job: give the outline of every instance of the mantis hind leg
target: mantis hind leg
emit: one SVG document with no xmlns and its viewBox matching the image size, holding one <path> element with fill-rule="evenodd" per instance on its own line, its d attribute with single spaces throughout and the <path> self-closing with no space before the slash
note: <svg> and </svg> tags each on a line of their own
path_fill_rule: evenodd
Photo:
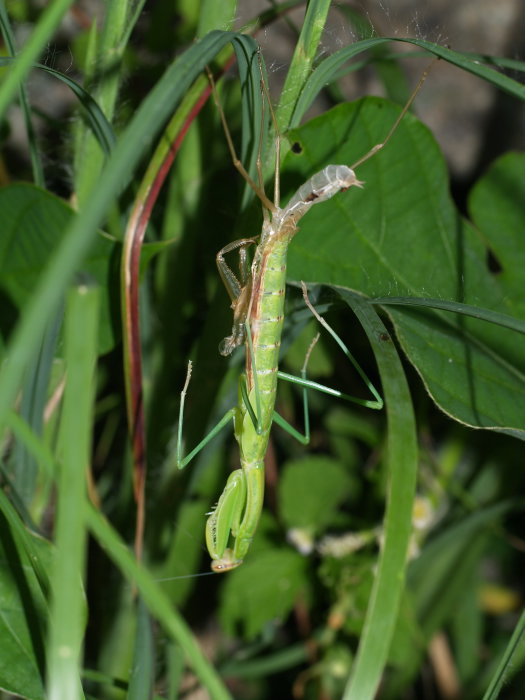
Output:
<svg viewBox="0 0 525 700">
<path fill-rule="evenodd" d="M 330 394 L 342 399 L 370 408 L 377 410 L 382 410 L 384 403 L 382 397 L 341 338 L 327 322 L 324 318 L 322 318 L 313 306 L 308 297 L 308 291 L 305 283 L 301 281 L 301 285 L 304 301 L 307 306 L 317 320 L 328 332 L 334 339 L 353 366 L 367 387 L 374 399 L 361 399 L 337 391 L 316 383 L 309 383 L 310 388 L 314 388 L 322 392 Z M 296 383 L 303 384 L 302 379 Z"/>
<path fill-rule="evenodd" d="M 221 431 L 229 422 L 234 420 L 237 412 L 236 408 L 229 409 L 220 420 L 186 457 L 183 457 L 183 439 L 182 435 L 183 429 L 185 400 L 191 376 L 192 368 L 191 359 L 188 363 L 186 379 L 181 395 L 179 410 L 179 418 L 177 435 L 176 458 L 176 464 L 178 469 L 182 469 Z"/>
<path fill-rule="evenodd" d="M 341 338 L 329 324 L 320 316 L 311 303 L 308 297 L 306 285 L 301 283 L 305 303 L 317 320 L 332 336 L 354 367 L 372 395 L 373 399 L 364 399 L 353 396 L 311 380 L 307 379 L 307 366 L 312 351 L 319 338 L 318 333 L 307 350 L 300 377 L 295 376 L 278 370 L 278 378 L 298 385 L 303 388 L 304 433 L 300 433 L 296 428 L 275 412 L 273 417 L 274 421 L 302 444 L 308 444 L 310 436 L 308 402 L 308 390 L 316 390 L 346 401 L 376 410 L 383 409 L 383 400 L 381 396 Z"/>
</svg>

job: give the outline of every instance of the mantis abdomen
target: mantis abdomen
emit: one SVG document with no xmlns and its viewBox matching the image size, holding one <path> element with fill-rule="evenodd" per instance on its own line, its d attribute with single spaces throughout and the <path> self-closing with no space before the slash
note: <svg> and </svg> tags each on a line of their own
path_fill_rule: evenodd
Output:
<svg viewBox="0 0 525 700">
<path fill-rule="evenodd" d="M 231 474 L 215 509 L 208 518 L 206 529 L 207 544 L 212 557 L 212 569 L 221 573 L 236 567 L 243 561 L 253 538 L 263 505 L 264 483 L 264 458 L 267 448 L 275 404 L 280 343 L 284 316 L 287 247 L 293 231 L 285 238 L 275 237 L 258 258 L 256 252 L 252 302 L 248 323 L 251 335 L 252 352 L 247 352 L 246 382 L 250 404 L 258 409 L 257 428 L 254 424 L 244 400 L 240 395 L 235 417 L 235 435 L 239 445 L 241 468 Z M 231 549 L 226 546 L 231 532 L 234 537 L 234 545 Z"/>
</svg>

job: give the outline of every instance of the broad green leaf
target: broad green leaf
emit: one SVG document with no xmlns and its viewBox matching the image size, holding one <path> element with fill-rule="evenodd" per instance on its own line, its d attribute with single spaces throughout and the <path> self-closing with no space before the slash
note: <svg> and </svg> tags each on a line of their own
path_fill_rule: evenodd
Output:
<svg viewBox="0 0 525 700">
<path fill-rule="evenodd" d="M 25 548 L 19 544 L 19 538 L 9 526 L 3 516 L 0 516 L 0 688 L 8 692 L 33 700 L 44 699 L 43 676 L 44 651 L 42 637 L 47 604 Z M 28 532 L 32 546 L 49 568 L 51 561 L 51 550 L 49 543 Z"/>
<path fill-rule="evenodd" d="M 351 478 L 341 463 L 329 457 L 311 456 L 299 460 L 291 461 L 284 465 L 279 483 L 279 512 L 287 528 L 297 528 L 304 529 L 315 535 L 321 534 L 336 518 L 338 509 L 343 502 L 348 499 L 352 484 Z"/>
<path fill-rule="evenodd" d="M 289 274 L 292 279 L 346 286 L 368 297 L 431 297 L 484 307 L 523 319 L 525 313 L 522 295 L 517 288 L 505 284 L 487 268 L 487 247 L 474 229 L 460 217 L 449 196 L 445 165 L 438 147 L 429 131 L 408 114 L 386 147 L 355 171 L 364 184 L 363 190 L 355 188 L 312 210 L 301 222 L 301 230 L 292 243 L 289 258 Z M 402 347 L 421 376 L 431 396 L 446 413 L 471 426 L 492 428 L 524 438 L 522 407 L 525 400 L 525 338 L 516 332 L 473 318 L 444 311 L 387 306 Z M 298 152 L 287 155 L 285 182 L 297 186 L 328 163 L 353 164 L 374 145 L 383 141 L 400 110 L 379 98 L 368 98 L 352 104 L 342 104 L 289 135 Z M 506 255 L 512 260 L 517 246 L 516 239 Z M 513 199 L 518 207 L 523 198 L 515 189 Z"/>
<path fill-rule="evenodd" d="M 303 601 L 307 595 L 306 560 L 298 554 L 290 550 L 275 550 L 259 553 L 257 557 L 247 559 L 242 566 L 229 574 L 221 593 L 222 597 L 220 615 L 225 631 L 232 636 L 241 628 L 243 637 L 250 639 L 259 634 L 267 624 L 286 617 L 291 611 L 300 595 Z"/>
<path fill-rule="evenodd" d="M 468 199 L 469 213 L 473 222 L 488 242 L 497 267 L 497 278 L 504 291 L 508 312 L 521 318 L 525 318 L 525 295 L 523 291 L 523 273 L 525 266 L 524 222 L 525 218 L 525 154 L 509 153 L 494 162 L 488 171 L 474 186 Z"/>
<path fill-rule="evenodd" d="M 18 183 L 0 189 L 0 209 L 2 224 L 0 231 L 0 278 L 2 288 L 18 310 L 22 309 L 35 290 L 39 277 L 59 245 L 75 213 L 65 202 L 50 193 L 28 184 Z M 114 269 L 114 282 L 118 284 L 117 270 L 113 258 L 115 244 L 99 234 L 90 254 L 78 272 L 99 283 L 102 299 L 99 338 L 99 352 L 108 352 L 114 344 L 114 326 L 111 321 L 111 288 L 109 282 Z"/>
</svg>

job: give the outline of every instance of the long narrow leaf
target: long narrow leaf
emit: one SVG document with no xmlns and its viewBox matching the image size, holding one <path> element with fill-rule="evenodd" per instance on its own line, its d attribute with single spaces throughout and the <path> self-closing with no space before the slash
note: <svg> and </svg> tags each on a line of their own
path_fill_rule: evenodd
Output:
<svg viewBox="0 0 525 700">
<path fill-rule="evenodd" d="M 409 389 L 400 359 L 388 331 L 370 305 L 348 289 L 333 287 L 357 315 L 366 332 L 378 364 L 383 389 L 388 422 L 387 460 L 388 478 L 387 504 L 384 522 L 384 540 L 357 655 L 344 695 L 344 700 L 366 700 L 374 698 L 386 661 L 393 635 L 404 585 L 408 548 L 411 531 L 413 501 L 415 492 L 418 456 L 416 425 Z"/>
<path fill-rule="evenodd" d="M 513 79 L 480 62 L 478 56 L 473 57 L 424 40 L 404 38 L 375 38 L 364 40 L 343 48 L 322 61 L 309 78 L 305 85 L 297 102 L 289 125 L 291 129 L 298 126 L 308 108 L 324 86 L 332 81 L 343 64 L 363 52 L 371 49 L 387 42 L 397 42 L 410 43 L 435 55 L 495 85 L 504 91 L 521 99 L 525 99 L 525 86 Z"/>
<path fill-rule="evenodd" d="M 280 101 L 276 111 L 277 121 L 282 132 L 286 131 L 296 102 L 311 71 L 331 3 L 331 0 L 312 0 L 307 5 L 304 19 L 291 63 L 281 95 Z"/>
<path fill-rule="evenodd" d="M 44 178 L 43 168 L 32 122 L 29 104 L 27 97 L 25 85 L 21 82 L 19 87 L 20 101 L 27 134 L 35 184 L 41 187 L 45 185 Z M 0 26 L 5 43 L 10 53 L 14 57 L 16 53 L 16 45 L 15 38 L 4 2 L 0 3 Z M 2 65 L 0 60 L 0 66 Z"/>
<path fill-rule="evenodd" d="M 512 668 L 514 658 L 518 649 L 523 642 L 525 631 L 525 613 L 523 611 L 506 648 L 496 672 L 482 700 L 496 700 L 499 696 L 502 687 L 505 681 L 506 676 Z"/>
<path fill-rule="evenodd" d="M 525 334 L 525 322 L 506 314 L 475 306 L 458 302 L 430 298 L 408 297 L 380 297 L 370 300 L 376 303 L 383 305 L 406 306 L 425 307 L 444 310 L 476 318 Z"/>
<path fill-rule="evenodd" d="M 6 110 L 23 81 L 40 54 L 45 48 L 74 0 L 54 0 L 44 11 L 39 21 L 12 68 L 9 72 L 0 86 L 0 119 L 2 119 Z"/>
<path fill-rule="evenodd" d="M 142 357 L 139 308 L 139 272 L 143 240 L 152 211 L 167 174 L 189 128 L 207 100 L 211 90 L 208 80 L 204 76 L 197 80 L 188 92 L 163 134 L 140 186 L 126 232 L 121 263 L 121 295 L 124 348 L 124 371 L 128 420 L 133 452 L 133 477 L 135 497 L 137 504 L 137 520 L 135 546 L 137 557 L 141 558 L 144 523 L 144 490 L 146 474 L 146 443 L 142 378 Z M 259 87 L 259 67 L 256 59 L 256 45 L 246 42 L 242 44 L 234 44 L 241 76 L 251 89 L 243 91 L 243 104 L 249 103 L 242 111 L 257 116 L 261 98 L 260 89 L 254 90 L 253 85 Z M 230 52 L 223 51 L 220 58 L 221 65 L 226 66 L 231 60 Z M 258 121 L 256 117 L 250 124 L 250 133 L 256 133 Z M 253 147 L 254 163 L 258 150 Z"/>
<path fill-rule="evenodd" d="M 84 211 L 76 219 L 65 234 L 64 239 L 39 283 L 38 289 L 23 315 L 9 346 L 9 362 L 4 365 L 0 374 L 0 424 L 14 398 L 33 348 L 40 338 L 50 313 L 52 313 L 75 269 L 89 249 L 96 231 L 112 203 L 129 181 L 136 166 L 169 115 L 175 108 L 195 78 L 213 58 L 229 41 L 253 42 L 247 37 L 230 33 L 213 32 L 198 43 L 192 46 L 171 65 L 143 103 L 117 145 L 97 186 L 88 199 Z"/>
<path fill-rule="evenodd" d="M 147 607 L 169 635 L 181 646 L 191 666 L 214 700 L 231 700 L 231 696 L 224 686 L 218 674 L 202 653 L 183 619 L 172 605 L 170 601 L 151 575 L 145 568 L 137 563 L 131 553 L 116 532 L 104 518 L 91 507 L 87 515 L 89 526 L 93 534 L 101 546 L 120 569 L 127 580 L 136 585 Z"/>
<path fill-rule="evenodd" d="M 57 548 L 52 577 L 52 599 L 47 658 L 47 685 L 49 697 L 55 700 L 73 700 L 83 697 L 80 681 L 81 653 L 85 622 L 85 602 L 81 582 L 83 577 L 87 536 L 85 517 L 86 477 L 91 455 L 94 393 L 94 372 L 96 368 L 98 323 L 98 290 L 94 287 L 81 286 L 70 291 L 66 313 L 65 354 L 67 373 L 60 437 L 62 462 L 58 480 L 58 501 L 55 539 Z"/>
</svg>

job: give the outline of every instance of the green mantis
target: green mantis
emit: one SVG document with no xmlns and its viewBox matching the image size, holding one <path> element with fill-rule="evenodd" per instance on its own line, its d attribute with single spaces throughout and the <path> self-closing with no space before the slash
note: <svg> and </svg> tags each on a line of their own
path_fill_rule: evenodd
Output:
<svg viewBox="0 0 525 700">
<path fill-rule="evenodd" d="M 182 469 L 208 441 L 226 424 L 233 420 L 234 434 L 240 453 L 240 468 L 231 473 L 215 508 L 209 515 L 206 525 L 206 541 L 214 572 L 224 572 L 236 568 L 243 562 L 255 533 L 263 504 L 264 492 L 264 462 L 271 426 L 274 421 L 305 443 L 309 438 L 306 389 L 315 388 L 374 409 L 382 409 L 382 399 L 366 378 L 342 341 L 315 311 L 309 302 L 304 288 L 305 301 L 319 321 L 332 335 L 367 383 L 374 396 L 372 400 L 357 399 L 306 380 L 306 362 L 300 379 L 278 371 L 279 354 L 284 315 L 287 249 L 297 230 L 298 222 L 311 208 L 350 188 L 363 186 L 355 174 L 354 168 L 370 158 L 385 145 L 408 109 L 426 76 L 424 76 L 382 143 L 375 146 L 351 167 L 344 165 L 329 165 L 315 174 L 300 187 L 283 209 L 279 205 L 279 140 L 276 146 L 276 168 L 273 203 L 265 194 L 259 158 L 259 185 L 254 182 L 238 159 L 226 122 L 224 113 L 213 90 L 234 165 L 260 199 L 263 207 L 263 225 L 259 239 L 244 238 L 226 245 L 217 255 L 218 269 L 232 301 L 234 316 L 232 334 L 223 340 L 219 348 L 222 355 L 229 355 L 236 347 L 246 343 L 246 369 L 239 381 L 238 403 L 226 413 L 215 427 L 187 457 L 183 458 L 181 430 L 185 398 L 191 372 L 190 364 L 181 398 L 177 456 L 177 465 Z M 278 377 L 303 385 L 305 409 L 305 436 L 301 435 L 274 411 Z M 240 273 L 238 279 L 226 263 L 223 256 L 235 250 L 240 250 Z M 250 246 L 256 246 L 250 266 L 247 250 Z"/>
</svg>

